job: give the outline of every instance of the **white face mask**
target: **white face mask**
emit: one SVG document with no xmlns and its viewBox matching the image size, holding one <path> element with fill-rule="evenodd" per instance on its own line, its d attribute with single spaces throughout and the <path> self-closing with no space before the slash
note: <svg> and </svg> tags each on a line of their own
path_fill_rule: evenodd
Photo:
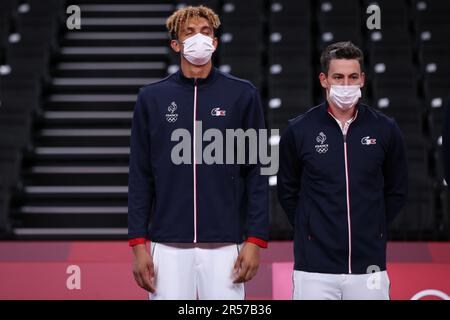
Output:
<svg viewBox="0 0 450 320">
<path fill-rule="evenodd" d="M 209 62 L 213 53 L 215 50 L 213 43 L 213 39 L 198 32 L 197 34 L 186 39 L 183 43 L 184 46 L 183 51 L 183 56 L 191 63 L 195 65 L 204 65 Z"/>
<path fill-rule="evenodd" d="M 347 110 L 354 106 L 358 101 L 361 95 L 360 85 L 350 85 L 346 86 L 338 85 L 332 85 L 329 93 L 329 97 L 333 104 L 343 110 Z"/>
</svg>

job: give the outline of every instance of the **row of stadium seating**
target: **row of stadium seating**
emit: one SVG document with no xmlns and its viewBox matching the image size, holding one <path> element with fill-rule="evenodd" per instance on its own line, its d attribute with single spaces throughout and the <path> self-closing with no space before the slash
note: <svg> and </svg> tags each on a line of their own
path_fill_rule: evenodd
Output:
<svg viewBox="0 0 450 320">
<path fill-rule="evenodd" d="M 58 40 L 58 31 L 62 21 L 63 3 L 55 0 L 36 1 L 26 2 L 14 0 L 1 0 L 0 5 L 0 144 L 0 173 L 2 184 L 0 195 L 0 234 L 8 233 L 11 227 L 6 218 L 11 197 L 11 190 L 17 189 L 20 184 L 20 168 L 23 156 L 31 147 L 33 121 L 40 112 L 40 99 L 50 78 L 49 73 L 52 53 L 57 52 Z"/>
</svg>

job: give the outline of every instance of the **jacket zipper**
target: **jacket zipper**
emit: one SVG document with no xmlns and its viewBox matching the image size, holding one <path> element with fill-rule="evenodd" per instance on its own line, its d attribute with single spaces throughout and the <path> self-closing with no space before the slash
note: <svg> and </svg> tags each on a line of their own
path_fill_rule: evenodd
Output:
<svg viewBox="0 0 450 320">
<path fill-rule="evenodd" d="M 194 208 L 194 238 L 193 242 L 197 244 L 197 174 L 196 167 L 197 163 L 196 154 L 196 127 L 197 105 L 197 79 L 195 79 L 194 82 L 194 97 L 193 120 L 193 186 Z"/>
<path fill-rule="evenodd" d="M 345 123 L 343 128 L 339 126 L 343 135 L 344 149 L 345 174 L 346 182 L 346 196 L 347 214 L 348 236 L 348 273 L 352 275 L 352 267 L 351 269 L 352 261 L 352 242 L 351 219 L 350 196 L 349 181 L 348 158 L 348 148 L 347 141 L 348 131 L 352 122 L 354 121 L 357 115 L 356 114 L 354 119 L 349 124 Z M 331 113 L 329 114 L 336 119 Z"/>
<path fill-rule="evenodd" d="M 351 256 L 352 248 L 352 244 L 351 219 L 350 198 L 349 183 L 348 162 L 348 157 L 347 136 L 347 132 L 345 132 L 344 135 L 344 155 L 345 165 L 346 187 L 346 194 L 347 212 L 348 234 L 348 245 L 349 249 L 348 258 L 348 271 L 350 275 L 352 272 L 351 266 L 352 264 Z M 348 132 L 348 127 L 347 130 Z"/>
</svg>

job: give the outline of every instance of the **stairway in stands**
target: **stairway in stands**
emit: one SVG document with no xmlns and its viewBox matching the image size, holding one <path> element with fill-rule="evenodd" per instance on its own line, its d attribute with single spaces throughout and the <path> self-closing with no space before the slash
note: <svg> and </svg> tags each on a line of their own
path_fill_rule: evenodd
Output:
<svg viewBox="0 0 450 320">
<path fill-rule="evenodd" d="M 112 239 L 125 238 L 127 233 L 127 193 L 129 142 L 132 114 L 139 87 L 163 78 L 167 74 L 168 52 L 168 38 L 165 28 L 165 18 L 176 8 L 167 1 L 125 1 L 85 0 L 75 2 L 82 9 L 81 30 L 67 31 L 61 42 L 60 54 L 55 62 L 51 86 L 44 102 L 42 117 L 37 121 L 34 136 L 34 151 L 25 159 L 23 167 L 23 193 L 13 210 L 15 236 L 20 239 Z"/>
</svg>

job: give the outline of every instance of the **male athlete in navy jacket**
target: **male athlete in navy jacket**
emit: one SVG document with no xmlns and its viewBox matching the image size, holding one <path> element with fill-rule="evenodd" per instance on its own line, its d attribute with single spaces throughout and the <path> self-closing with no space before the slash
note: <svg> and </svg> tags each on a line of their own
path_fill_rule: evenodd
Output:
<svg viewBox="0 0 450 320">
<path fill-rule="evenodd" d="M 250 280 L 256 273 L 259 263 L 259 247 L 266 247 L 268 238 L 268 183 L 266 178 L 260 174 L 260 166 L 255 164 L 207 164 L 202 158 L 201 145 L 202 133 L 209 129 L 217 129 L 224 133 L 226 129 L 264 129 L 264 116 L 257 89 L 250 83 L 220 72 L 212 66 L 211 56 L 218 43 L 213 31 L 220 25 L 219 18 L 211 9 L 202 6 L 184 8 L 175 12 L 167 21 L 167 26 L 172 38 L 171 45 L 174 50 L 181 53 L 181 70 L 158 82 L 140 89 L 132 125 L 129 183 L 129 239 L 135 255 L 134 275 L 138 284 L 150 292 L 150 299 L 244 299 L 244 282 Z M 189 134 L 193 144 L 182 152 L 176 148 L 181 141 L 174 139 L 173 133 L 181 129 Z M 152 240 L 150 256 L 145 245 L 145 239 Z M 178 163 L 177 156 L 188 159 L 189 163 Z"/>
<path fill-rule="evenodd" d="M 389 299 L 389 281 L 386 271 L 386 247 L 387 227 L 403 207 L 407 193 L 407 165 L 403 140 L 399 129 L 394 120 L 371 108 L 358 102 L 361 95 L 360 89 L 364 84 L 364 75 L 361 71 L 363 56 L 361 50 L 349 42 L 339 42 L 326 48 L 321 59 L 323 71 L 320 75 L 321 84 L 326 90 L 327 98 L 325 102 L 291 121 L 282 136 L 280 143 L 280 168 L 278 174 L 278 191 L 280 202 L 295 229 L 294 299 Z"/>
</svg>

